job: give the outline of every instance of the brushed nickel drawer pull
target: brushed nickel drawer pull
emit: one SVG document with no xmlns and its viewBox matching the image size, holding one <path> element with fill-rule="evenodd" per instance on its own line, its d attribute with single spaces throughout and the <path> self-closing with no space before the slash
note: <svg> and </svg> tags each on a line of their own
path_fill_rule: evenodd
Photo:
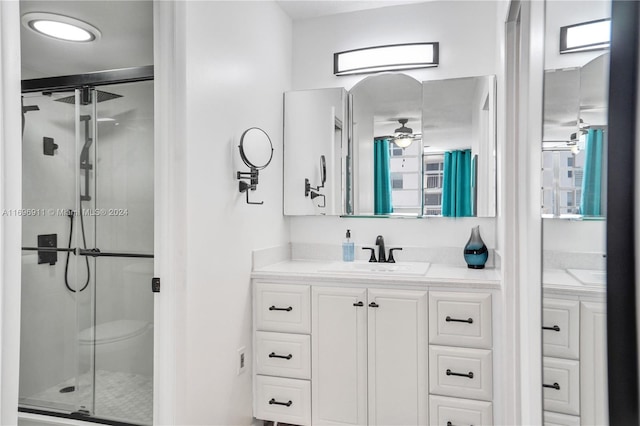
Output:
<svg viewBox="0 0 640 426">
<path fill-rule="evenodd" d="M 449 376 L 454 376 L 467 377 L 473 380 L 474 376 L 473 372 L 465 373 L 457 373 L 453 372 L 449 369 L 446 370 L 446 375 Z"/>
</svg>

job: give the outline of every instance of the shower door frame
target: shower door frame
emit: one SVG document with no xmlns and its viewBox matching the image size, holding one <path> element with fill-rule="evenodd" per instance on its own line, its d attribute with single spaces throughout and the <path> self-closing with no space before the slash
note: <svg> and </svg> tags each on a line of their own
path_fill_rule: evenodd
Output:
<svg viewBox="0 0 640 426">
<path fill-rule="evenodd" d="M 84 89 L 95 89 L 101 86 L 149 81 L 154 81 L 154 65 L 142 66 L 72 75 L 25 80 L 21 81 L 21 93 L 56 92 Z M 18 405 L 18 412 L 49 416 L 117 426 L 127 426 L 136 424 L 100 418 L 83 414 L 78 411 L 66 413 L 46 408 L 22 407 Z M 154 254 L 106 252 L 84 248 L 74 249 L 57 248 L 44 251 L 54 250 L 58 252 L 72 252 L 76 255 L 87 258 L 92 257 L 155 258 Z M 38 247 L 22 247 L 23 251 L 43 250 Z M 154 181 L 157 174 L 157 169 L 154 165 Z M 153 407 L 155 413 L 156 401 L 154 396 Z M 154 182 L 154 193 L 158 192 Z M 156 214 L 155 203 L 154 205 L 154 217 Z M 154 253 L 157 246 L 154 242 Z M 20 239 L 22 242 L 22 235 L 20 231 Z M 151 282 L 148 290 L 151 292 Z M 154 357 L 156 352 L 154 343 Z M 156 231 L 154 228 L 154 240 Z"/>
</svg>

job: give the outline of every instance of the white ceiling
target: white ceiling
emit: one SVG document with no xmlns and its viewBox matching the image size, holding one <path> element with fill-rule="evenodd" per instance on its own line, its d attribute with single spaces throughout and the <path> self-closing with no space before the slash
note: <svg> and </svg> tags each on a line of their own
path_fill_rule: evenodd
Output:
<svg viewBox="0 0 640 426">
<path fill-rule="evenodd" d="M 63 75 L 80 74 L 90 72 L 153 64 L 153 1 L 114 1 L 102 0 L 82 1 L 20 0 L 21 15 L 28 12 L 49 12 L 69 16 L 89 23 L 101 30 L 102 36 L 100 40 L 89 43 L 78 43 L 61 41 L 40 35 L 29 29 L 21 26 L 22 79 L 27 79 Z"/>
<path fill-rule="evenodd" d="M 26 79 L 75 74 L 153 64 L 153 2 L 149 0 L 128 0 L 124 1 L 102 0 L 84 0 L 68 1 L 46 0 L 20 0 L 21 15 L 28 12 L 49 12 L 69 16 L 89 23 L 101 30 L 102 36 L 100 40 L 90 43 L 77 43 L 61 41 L 42 36 L 23 26 L 21 30 L 22 78 Z M 294 20 L 413 3 L 421 3 L 425 0 L 375 0 L 371 1 L 349 0 L 336 1 L 332 0 L 277 0 L 276 3 Z"/>
<path fill-rule="evenodd" d="M 371 9 L 415 3 L 421 3 L 425 0 L 375 0 L 371 1 L 349 0 L 321 0 L 317 1 L 309 0 L 277 0 L 276 3 L 294 20 L 313 18 L 321 16 Z"/>
</svg>

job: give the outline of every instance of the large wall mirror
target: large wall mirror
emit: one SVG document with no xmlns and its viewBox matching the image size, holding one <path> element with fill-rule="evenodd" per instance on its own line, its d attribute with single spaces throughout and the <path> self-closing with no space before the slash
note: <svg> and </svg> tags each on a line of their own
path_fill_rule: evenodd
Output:
<svg viewBox="0 0 640 426">
<path fill-rule="evenodd" d="M 304 90 L 285 93 L 284 212 L 289 215 L 343 215 L 347 217 L 416 217 L 431 216 L 460 217 L 467 216 L 494 217 L 496 212 L 496 143 L 495 76 L 485 76 L 421 82 L 407 75 L 396 73 L 384 73 L 365 77 L 349 91 L 345 107 L 345 89 Z M 327 184 L 317 193 L 313 177 L 319 157 L 325 155 Z M 327 207 L 317 202 L 324 202 L 325 195 Z"/>
<path fill-rule="evenodd" d="M 607 144 L 616 142 L 608 140 L 607 118 L 609 55 L 606 49 L 559 54 L 561 27 L 610 18 L 610 5 L 609 1 L 555 0 L 546 2 L 544 98 L 542 154 L 543 280 L 542 284 L 543 304 L 542 322 L 543 348 L 543 404 L 545 424 L 608 425 L 606 341 L 606 206 Z"/>
</svg>

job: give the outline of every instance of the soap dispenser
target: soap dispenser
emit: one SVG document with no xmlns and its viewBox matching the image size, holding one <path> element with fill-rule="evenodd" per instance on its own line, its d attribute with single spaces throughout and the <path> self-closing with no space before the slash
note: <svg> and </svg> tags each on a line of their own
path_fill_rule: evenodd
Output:
<svg viewBox="0 0 640 426">
<path fill-rule="evenodd" d="M 351 240 L 351 233 L 349 228 L 346 233 L 345 239 L 342 246 L 343 248 L 343 261 L 348 262 L 354 262 L 355 252 L 354 244 Z"/>
</svg>

